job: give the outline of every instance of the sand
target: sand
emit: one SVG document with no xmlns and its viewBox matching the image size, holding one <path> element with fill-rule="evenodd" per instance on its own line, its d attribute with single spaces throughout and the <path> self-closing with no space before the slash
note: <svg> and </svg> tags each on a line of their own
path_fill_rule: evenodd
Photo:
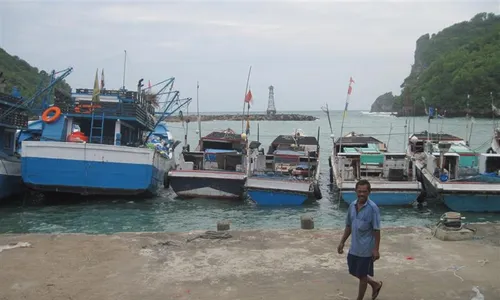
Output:
<svg viewBox="0 0 500 300">
<path fill-rule="evenodd" d="M 0 300 L 11 299 L 83 299 L 87 300 L 96 299 L 225 299 L 229 300 L 266 299 L 286 300 L 295 299 L 356 299 L 357 280 L 347 274 L 346 255 L 336 254 L 336 247 L 342 234 L 340 230 L 315 230 L 228 231 L 231 237 L 226 239 L 214 239 L 200 238 L 186 241 L 204 232 L 176 233 L 125 233 L 110 235 L 52 234 L 0 235 Z M 466 241 L 444 242 L 433 237 L 429 228 L 384 228 L 382 232 L 381 259 L 375 264 L 375 277 L 385 283 L 378 300 L 471 299 L 474 295 L 471 288 L 476 285 L 487 300 L 500 300 L 500 224 L 471 225 L 477 229 L 476 238 Z M 371 299 L 370 289 L 364 299 Z"/>
</svg>

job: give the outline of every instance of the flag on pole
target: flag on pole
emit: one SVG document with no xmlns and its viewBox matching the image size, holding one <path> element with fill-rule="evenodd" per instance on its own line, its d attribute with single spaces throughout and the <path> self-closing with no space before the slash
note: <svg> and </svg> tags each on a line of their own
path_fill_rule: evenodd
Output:
<svg viewBox="0 0 500 300">
<path fill-rule="evenodd" d="M 345 107 L 343 115 L 344 119 L 345 118 L 347 113 L 349 101 L 350 96 L 352 93 L 352 84 L 356 82 L 350 77 L 348 89 L 346 101 Z"/>
<path fill-rule="evenodd" d="M 351 95 L 352 91 L 352 83 L 356 83 L 355 82 L 352 78 L 351 76 L 350 78 L 348 90 L 348 95 Z"/>
<path fill-rule="evenodd" d="M 94 83 L 93 93 L 92 97 L 92 101 L 93 103 L 97 103 L 100 102 L 99 94 L 100 94 L 99 84 L 98 77 L 98 68 L 96 71 Z"/>
<path fill-rule="evenodd" d="M 105 85 L 104 73 L 104 69 L 102 69 L 101 76 L 101 90 L 104 89 Z"/>
<path fill-rule="evenodd" d="M 253 96 L 251 90 L 249 89 L 245 97 L 244 102 L 248 103 L 249 104 L 253 104 Z"/>
</svg>

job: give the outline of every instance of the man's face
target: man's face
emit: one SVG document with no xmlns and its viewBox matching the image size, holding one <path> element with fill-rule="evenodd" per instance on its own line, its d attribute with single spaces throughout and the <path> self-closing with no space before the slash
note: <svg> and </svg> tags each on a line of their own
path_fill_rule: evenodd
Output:
<svg viewBox="0 0 500 300">
<path fill-rule="evenodd" d="M 369 193 L 368 185 L 359 185 L 356 189 L 356 191 L 357 197 L 359 201 L 365 203 L 363 202 L 367 201 Z"/>
</svg>

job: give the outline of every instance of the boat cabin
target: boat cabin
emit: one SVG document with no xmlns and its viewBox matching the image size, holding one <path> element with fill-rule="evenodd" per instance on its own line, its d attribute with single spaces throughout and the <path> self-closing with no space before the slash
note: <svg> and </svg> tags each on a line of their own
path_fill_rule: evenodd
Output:
<svg viewBox="0 0 500 300">
<path fill-rule="evenodd" d="M 14 87 L 12 94 L 0 93 L 0 152 L 1 152 L 7 155 L 13 155 L 16 151 L 16 131 L 19 129 L 26 129 L 28 126 L 28 109 L 23 104 L 23 100 L 20 96 L 18 91 Z"/>
<path fill-rule="evenodd" d="M 428 149 L 428 154 L 426 157 L 426 169 L 437 178 L 441 178 L 441 174 L 446 173 L 446 180 L 452 180 L 479 174 L 478 158 L 478 154 L 467 146 L 466 146 L 464 142 L 450 142 L 442 141 L 438 143 L 426 142 L 424 148 Z"/>
<path fill-rule="evenodd" d="M 350 136 L 341 138 L 335 142 L 334 149 L 336 154 L 335 161 L 336 167 L 341 176 L 344 181 L 354 181 L 362 178 L 369 179 L 396 181 L 406 181 L 413 178 L 413 172 L 410 160 L 407 157 L 406 153 L 392 153 L 388 152 L 385 144 L 377 139 L 369 136 Z"/>
<path fill-rule="evenodd" d="M 140 91 L 140 85 L 137 92 L 122 90 L 101 90 L 98 101 L 93 96 L 93 90 L 80 88 L 70 95 L 56 90 L 54 102 L 54 107 L 61 109 L 61 116 L 52 122 L 45 122 L 41 140 L 56 141 L 86 142 L 99 144 L 114 145 L 138 146 L 143 144 L 144 133 L 153 130 L 156 122 L 154 116 L 155 108 L 147 99 L 145 93 Z M 75 126 L 81 129 L 77 132 L 72 131 Z"/>
<path fill-rule="evenodd" d="M 434 143 L 439 143 L 440 141 L 445 142 L 449 142 L 457 144 L 461 143 L 465 145 L 465 141 L 463 139 L 453 135 L 441 133 L 429 133 L 426 131 L 422 131 L 424 132 L 412 134 L 408 140 L 408 152 L 412 154 L 422 153 L 426 151 L 425 149 L 425 145 L 427 142 Z"/>
<path fill-rule="evenodd" d="M 495 154 L 489 153 L 483 153 L 479 155 L 478 164 L 480 165 L 478 166 L 480 175 L 481 174 L 492 174 L 498 176 L 500 175 L 500 154 L 496 153 Z"/>
<path fill-rule="evenodd" d="M 222 131 L 215 131 L 201 138 L 195 151 L 190 152 L 189 150 L 182 153 L 183 159 L 184 160 L 181 164 L 181 169 L 206 170 L 242 171 L 245 160 L 246 142 L 241 136 L 230 129 Z M 260 143 L 253 141 L 250 144 L 250 149 L 257 149 Z"/>
<path fill-rule="evenodd" d="M 267 153 L 262 153 L 257 158 L 255 173 L 270 173 L 279 174 L 287 176 L 291 175 L 298 177 L 310 177 L 314 175 L 318 166 L 319 148 L 317 139 L 311 136 L 295 135 L 279 135 L 269 146 Z"/>
</svg>

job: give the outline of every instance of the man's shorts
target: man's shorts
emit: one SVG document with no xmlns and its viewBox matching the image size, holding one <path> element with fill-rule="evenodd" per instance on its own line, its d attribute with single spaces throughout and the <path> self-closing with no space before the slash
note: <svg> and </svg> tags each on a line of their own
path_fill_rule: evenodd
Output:
<svg viewBox="0 0 500 300">
<path fill-rule="evenodd" d="M 366 275 L 373 276 L 374 276 L 374 269 L 373 258 L 371 257 L 361 257 L 353 255 L 349 253 L 347 257 L 347 261 L 349 270 L 349 273 L 354 276 L 360 278 L 368 276 Z"/>
</svg>

